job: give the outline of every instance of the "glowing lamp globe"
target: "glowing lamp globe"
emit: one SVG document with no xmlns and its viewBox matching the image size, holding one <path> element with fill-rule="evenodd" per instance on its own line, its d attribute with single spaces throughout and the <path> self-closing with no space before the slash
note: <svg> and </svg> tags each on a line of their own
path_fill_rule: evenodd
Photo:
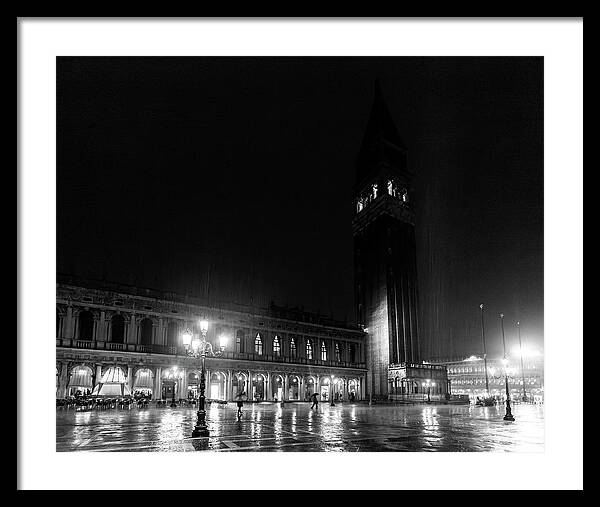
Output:
<svg viewBox="0 0 600 507">
<path fill-rule="evenodd" d="M 208 321 L 204 320 L 201 320 L 200 323 L 200 328 L 201 332 L 206 333 L 208 329 Z"/>
<path fill-rule="evenodd" d="M 192 334 L 189 330 L 185 330 L 187 331 L 184 331 L 182 337 L 183 341 L 183 345 L 188 348 L 191 344 L 192 340 Z"/>
</svg>

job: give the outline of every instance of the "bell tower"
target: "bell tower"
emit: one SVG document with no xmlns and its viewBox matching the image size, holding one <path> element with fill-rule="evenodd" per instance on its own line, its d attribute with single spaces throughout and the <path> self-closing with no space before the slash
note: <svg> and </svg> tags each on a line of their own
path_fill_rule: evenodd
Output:
<svg viewBox="0 0 600 507">
<path fill-rule="evenodd" d="M 414 213 L 414 191 L 407 163 L 407 149 L 399 135 L 384 99 L 378 80 L 375 85 L 375 97 L 356 164 L 356 183 L 354 193 L 355 214 L 353 220 L 355 280 L 355 300 L 357 304 L 357 320 L 366 330 L 367 391 L 370 396 L 387 397 L 389 393 L 388 372 L 391 366 L 415 364 L 420 362 L 417 306 L 418 302 Z"/>
</svg>

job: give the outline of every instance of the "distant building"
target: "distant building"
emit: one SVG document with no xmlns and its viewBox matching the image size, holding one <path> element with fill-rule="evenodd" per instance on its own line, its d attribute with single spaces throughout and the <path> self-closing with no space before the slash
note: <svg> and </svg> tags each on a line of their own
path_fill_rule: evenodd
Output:
<svg viewBox="0 0 600 507">
<path fill-rule="evenodd" d="M 543 402 L 544 390 L 544 372 L 543 355 L 538 354 L 523 358 L 523 373 L 521 369 L 520 357 L 514 355 L 507 357 L 507 371 L 511 398 L 516 401 L 522 400 L 524 386 L 526 396 L 532 401 Z M 461 395 L 468 395 L 473 401 L 476 397 L 486 396 L 486 384 L 483 357 L 471 356 L 462 360 L 442 361 L 432 364 L 446 366 L 448 373 L 448 378 L 452 394 Z M 489 394 L 503 398 L 506 391 L 505 387 L 504 366 L 501 358 L 487 359 Z"/>
</svg>

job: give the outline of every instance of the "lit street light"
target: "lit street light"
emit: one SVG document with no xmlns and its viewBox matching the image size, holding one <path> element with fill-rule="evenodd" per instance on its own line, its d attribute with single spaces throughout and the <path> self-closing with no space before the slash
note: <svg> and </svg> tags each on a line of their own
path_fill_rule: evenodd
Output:
<svg viewBox="0 0 600 507">
<path fill-rule="evenodd" d="M 427 387 L 427 401 L 430 402 L 430 395 L 431 387 L 434 386 L 435 386 L 435 382 L 432 383 L 430 379 L 427 379 L 427 381 L 422 383 L 423 388 L 424 387 Z"/>
<path fill-rule="evenodd" d="M 523 351 L 521 339 L 520 326 L 520 322 L 518 321 L 517 320 L 516 325 L 518 330 L 519 348 L 521 367 L 522 378 L 523 390 L 523 400 L 524 404 L 527 401 L 526 390 L 524 371 L 523 360 Z"/>
<path fill-rule="evenodd" d="M 166 378 L 169 380 L 173 381 L 172 392 L 172 400 L 170 406 L 171 408 L 175 408 L 178 406 L 175 400 L 175 394 L 177 382 L 179 379 L 183 378 L 183 373 L 177 369 L 176 366 L 167 371 Z"/>
<path fill-rule="evenodd" d="M 503 313 L 500 313 L 501 326 L 503 343 L 503 359 L 505 378 L 506 400 L 506 412 L 503 420 L 513 421 L 515 420 L 513 416 L 511 411 L 510 398 L 510 394 L 508 380 L 506 349 L 504 329 L 503 321 L 504 315 Z"/>
<path fill-rule="evenodd" d="M 194 336 L 190 330 L 186 329 L 183 334 L 183 343 L 188 356 L 196 358 L 201 358 L 201 365 L 200 388 L 196 425 L 192 433 L 192 437 L 209 436 L 209 432 L 205 420 L 205 356 L 216 357 L 221 356 L 226 346 L 227 339 L 223 334 L 220 338 L 220 350 L 215 352 L 213 351 L 211 343 L 206 340 L 206 336 L 208 329 L 208 323 L 205 319 L 200 321 L 201 338 Z"/>
</svg>

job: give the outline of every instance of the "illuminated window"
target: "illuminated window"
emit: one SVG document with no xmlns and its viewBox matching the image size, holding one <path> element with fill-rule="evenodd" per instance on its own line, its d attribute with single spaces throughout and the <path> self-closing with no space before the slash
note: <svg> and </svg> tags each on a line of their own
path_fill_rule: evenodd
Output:
<svg viewBox="0 0 600 507">
<path fill-rule="evenodd" d="M 308 339 L 307 338 L 306 345 L 306 355 L 307 359 L 313 359 L 313 351 L 312 340 Z"/>
<path fill-rule="evenodd" d="M 262 355 L 263 351 L 263 347 L 262 338 L 260 334 L 261 333 L 257 333 L 254 343 L 254 349 L 256 354 Z"/>
<path fill-rule="evenodd" d="M 295 338 L 293 337 L 292 336 L 290 343 L 290 351 L 291 357 L 296 357 L 297 355 L 297 351 Z"/>
<path fill-rule="evenodd" d="M 393 195 L 393 184 L 392 180 L 388 180 L 387 185 L 387 190 L 389 195 Z"/>
<path fill-rule="evenodd" d="M 402 197 L 401 197 L 403 202 L 408 202 L 408 192 L 406 188 L 402 189 Z"/>
<path fill-rule="evenodd" d="M 323 343 L 322 341 L 321 348 L 321 360 L 326 361 L 327 359 L 327 348 L 324 341 Z"/>
<path fill-rule="evenodd" d="M 273 354 L 276 356 L 280 356 L 281 354 L 281 347 L 280 340 L 279 336 L 276 335 L 273 340 Z"/>
<path fill-rule="evenodd" d="M 340 348 L 338 343 L 335 343 L 335 358 L 337 362 L 341 362 L 341 353 Z"/>
<path fill-rule="evenodd" d="M 377 183 L 375 183 L 372 186 L 373 199 L 377 198 L 378 187 Z"/>
</svg>

